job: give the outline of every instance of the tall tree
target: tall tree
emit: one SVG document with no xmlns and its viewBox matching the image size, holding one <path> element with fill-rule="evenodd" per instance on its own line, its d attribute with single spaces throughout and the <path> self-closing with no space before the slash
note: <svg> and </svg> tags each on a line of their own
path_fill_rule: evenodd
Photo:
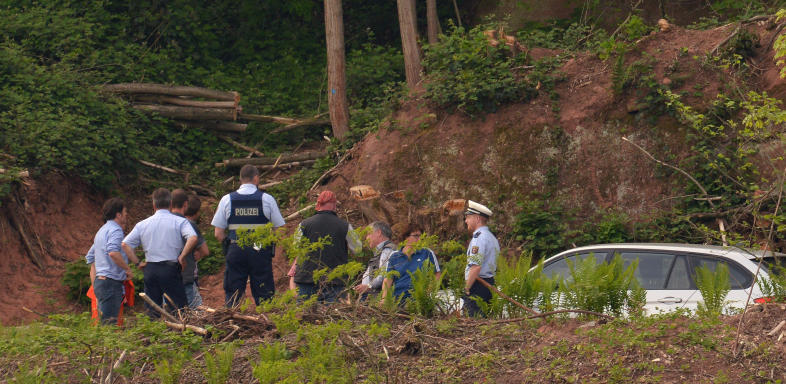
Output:
<svg viewBox="0 0 786 384">
<path fill-rule="evenodd" d="M 328 104 L 333 133 L 337 139 L 343 140 L 349 130 L 349 113 L 347 101 L 346 82 L 346 72 L 343 14 L 341 0 L 325 0 L 325 21 L 328 71 Z"/>
<path fill-rule="evenodd" d="M 441 30 L 437 12 L 436 0 L 426 0 L 427 10 L 427 30 L 428 40 L 429 44 L 434 44 L 438 42 L 438 36 L 441 32 Z"/>
<path fill-rule="evenodd" d="M 415 21 L 415 0 L 397 0 L 398 13 L 405 66 L 405 73 L 408 86 L 412 89 L 420 80 L 420 73 L 422 69 L 419 50 L 417 43 L 417 33 Z"/>
</svg>

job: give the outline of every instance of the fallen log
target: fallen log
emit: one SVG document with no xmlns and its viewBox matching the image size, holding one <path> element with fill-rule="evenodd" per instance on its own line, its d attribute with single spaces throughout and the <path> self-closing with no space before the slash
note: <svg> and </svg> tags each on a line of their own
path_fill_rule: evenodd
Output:
<svg viewBox="0 0 786 384">
<path fill-rule="evenodd" d="M 204 108 L 166 105 L 140 104 L 136 104 L 131 107 L 147 113 L 154 113 L 162 116 L 176 119 L 191 120 L 236 120 L 238 114 L 236 109 Z"/>
<path fill-rule="evenodd" d="M 220 91 L 206 88 L 189 86 L 173 86 L 160 84 L 146 83 L 121 83 L 115 84 L 104 85 L 103 89 L 110 92 L 125 94 L 150 94 L 180 96 L 188 96 L 227 101 L 239 101 L 239 93 L 232 91 Z"/>
<path fill-rule="evenodd" d="M 206 329 L 196 326 L 188 324 L 182 324 L 164 320 L 163 322 L 169 327 L 178 330 L 183 331 L 187 329 L 193 332 L 202 336 L 206 336 L 208 332 Z"/>
<path fill-rule="evenodd" d="M 163 104 L 171 104 L 181 106 L 185 106 L 205 108 L 237 109 L 241 107 L 234 101 L 211 101 L 195 100 L 177 97 L 157 95 L 141 95 L 134 98 L 135 101 L 141 101 L 146 103 Z"/>
<path fill-rule="evenodd" d="M 247 164 L 259 166 L 270 165 L 274 165 L 279 157 L 261 157 L 259 158 L 242 158 L 226 159 L 221 163 L 217 163 L 216 166 L 221 167 L 240 167 Z M 281 156 L 280 163 L 289 163 L 310 160 L 315 160 L 327 156 L 327 151 L 310 151 L 300 153 Z"/>
<path fill-rule="evenodd" d="M 240 133 L 246 131 L 248 124 L 230 122 L 213 120 L 214 121 L 178 121 L 178 124 L 186 128 L 195 128 L 208 129 L 225 132 L 234 133 Z"/>
</svg>

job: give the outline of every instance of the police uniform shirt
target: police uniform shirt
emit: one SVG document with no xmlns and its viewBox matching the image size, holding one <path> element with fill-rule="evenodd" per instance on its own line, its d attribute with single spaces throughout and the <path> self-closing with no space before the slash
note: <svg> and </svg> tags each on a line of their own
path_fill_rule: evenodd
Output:
<svg viewBox="0 0 786 384">
<path fill-rule="evenodd" d="M 482 226 L 473 233 L 473 237 L 470 242 L 466 253 L 467 257 L 467 265 L 465 271 L 465 280 L 468 279 L 470 267 L 474 265 L 479 265 L 481 269 L 478 277 L 485 278 L 489 278 L 494 276 L 496 271 L 496 259 L 500 249 L 499 244 L 496 238 L 490 231 L 487 226 Z"/>
<path fill-rule="evenodd" d="M 282 227 L 285 223 L 274 198 L 269 193 L 263 193 L 262 197 L 263 215 L 268 218 L 275 228 Z M 228 226 L 228 219 L 231 214 L 231 204 L 230 195 L 226 194 L 222 198 L 219 203 L 214 216 L 212 220 L 211 225 L 218 228 L 226 229 Z M 252 184 L 243 184 L 236 192 L 243 195 L 249 195 L 255 193 L 258 189 L 256 185 Z"/>
<path fill-rule="evenodd" d="M 128 258 L 122 250 L 121 245 L 123 238 L 123 232 L 122 227 L 113 220 L 108 220 L 98 231 L 95 236 L 93 244 L 85 257 L 88 265 L 95 262 L 96 272 L 96 276 L 102 276 L 116 280 L 126 280 L 126 272 L 113 261 L 109 255 L 110 252 L 120 252 L 124 261 L 128 264 Z"/>
<path fill-rule="evenodd" d="M 154 215 L 136 224 L 132 231 L 127 235 L 123 242 L 134 249 L 141 244 L 144 248 L 147 262 L 154 262 L 177 261 L 187 239 L 197 235 L 186 218 L 175 215 L 166 209 L 158 209 Z"/>
</svg>

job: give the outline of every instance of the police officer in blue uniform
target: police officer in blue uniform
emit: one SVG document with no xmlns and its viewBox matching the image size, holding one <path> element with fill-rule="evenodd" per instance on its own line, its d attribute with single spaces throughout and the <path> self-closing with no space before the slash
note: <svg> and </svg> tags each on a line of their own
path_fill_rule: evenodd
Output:
<svg viewBox="0 0 786 384">
<path fill-rule="evenodd" d="M 252 295 L 257 305 L 261 300 L 271 298 L 275 291 L 272 265 L 275 249 L 273 245 L 266 248 L 261 248 L 254 246 L 240 247 L 237 243 L 237 229 L 253 229 L 272 222 L 274 229 L 285 224 L 274 197 L 258 189 L 259 177 L 259 170 L 254 165 L 246 165 L 241 168 L 240 175 L 241 186 L 238 190 L 222 197 L 211 223 L 215 228 L 215 236 L 223 244 L 226 258 L 226 267 L 224 281 L 225 303 L 229 308 L 237 305 L 244 294 L 246 287 L 246 281 L 250 278 Z"/>
<path fill-rule="evenodd" d="M 496 260 L 500 250 L 499 244 L 496 238 L 487 227 L 488 220 L 492 214 L 491 210 L 479 203 L 469 200 L 465 216 L 465 222 L 472 237 L 467 250 L 467 265 L 465 269 L 465 287 L 463 303 L 469 317 L 485 316 L 474 299 L 478 298 L 488 303 L 492 297 L 489 289 L 477 281 L 481 279 L 493 286 L 496 269 Z"/>
</svg>

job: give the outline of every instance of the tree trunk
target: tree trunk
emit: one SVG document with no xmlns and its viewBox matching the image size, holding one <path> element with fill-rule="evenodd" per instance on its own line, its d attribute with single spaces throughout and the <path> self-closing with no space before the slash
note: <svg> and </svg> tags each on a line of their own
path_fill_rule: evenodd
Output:
<svg viewBox="0 0 786 384">
<path fill-rule="evenodd" d="M 236 92 L 231 92 L 219 91 L 205 88 L 186 86 L 171 86 L 159 84 L 141 83 L 122 83 L 118 84 L 111 84 L 103 86 L 103 89 L 109 92 L 131 94 L 155 94 L 162 95 L 183 96 L 200 97 L 210 99 L 229 101 L 239 101 L 239 94 Z"/>
<path fill-rule="evenodd" d="M 349 130 L 348 124 L 349 116 L 346 89 L 345 64 L 345 50 L 344 37 L 343 14 L 341 0 L 325 0 L 325 17 L 326 39 L 328 74 L 328 101 L 333 133 L 337 139 L 343 140 Z"/>
<path fill-rule="evenodd" d="M 235 123 L 231 122 L 221 121 L 177 121 L 182 126 L 188 128 L 197 128 L 208 129 L 225 132 L 235 133 L 239 133 L 244 132 L 247 128 L 248 124 Z"/>
<path fill-rule="evenodd" d="M 436 0 L 426 0 L 427 8 L 427 24 L 428 40 L 429 44 L 436 44 L 438 41 L 438 37 L 441 32 L 441 30 L 437 12 Z"/>
<path fill-rule="evenodd" d="M 142 95 L 134 97 L 135 101 L 139 101 L 147 103 L 166 104 L 170 104 L 183 106 L 210 108 L 236 109 L 239 107 L 235 101 L 208 101 L 194 100 L 185 98 L 159 95 Z"/>
<path fill-rule="evenodd" d="M 420 61 L 419 49 L 417 43 L 417 32 L 414 18 L 415 6 L 414 0 L 397 0 L 399 21 L 405 66 L 406 81 L 410 88 L 414 88 L 420 81 L 420 73 L 422 68 Z"/>
</svg>

